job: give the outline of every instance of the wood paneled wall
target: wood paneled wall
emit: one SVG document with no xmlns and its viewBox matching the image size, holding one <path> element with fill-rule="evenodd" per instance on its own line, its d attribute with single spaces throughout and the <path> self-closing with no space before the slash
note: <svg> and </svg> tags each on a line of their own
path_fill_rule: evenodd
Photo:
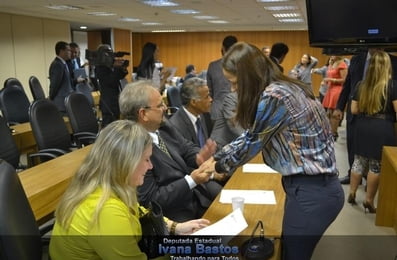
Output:
<svg viewBox="0 0 397 260">
<path fill-rule="evenodd" d="M 251 43 L 260 48 L 264 46 L 270 46 L 276 42 L 283 42 L 287 44 L 290 50 L 282 65 L 286 73 L 298 62 L 303 54 L 307 53 L 319 59 L 318 66 L 322 66 L 326 63 L 327 56 L 322 54 L 322 49 L 316 48 L 311 48 L 309 44 L 307 31 L 255 31 L 251 32 L 209 32 L 175 33 L 132 33 L 132 54 L 133 66 L 137 66 L 140 62 L 142 47 L 146 42 L 150 41 L 156 43 L 160 49 L 160 58 L 165 67 L 177 67 L 176 76 L 185 76 L 185 67 L 189 64 L 194 64 L 197 71 L 206 70 L 210 62 L 221 57 L 221 49 L 223 38 L 228 35 L 235 35 L 239 41 L 243 41 Z M 321 79 L 321 75 L 313 74 L 313 87 L 317 95 Z"/>
</svg>

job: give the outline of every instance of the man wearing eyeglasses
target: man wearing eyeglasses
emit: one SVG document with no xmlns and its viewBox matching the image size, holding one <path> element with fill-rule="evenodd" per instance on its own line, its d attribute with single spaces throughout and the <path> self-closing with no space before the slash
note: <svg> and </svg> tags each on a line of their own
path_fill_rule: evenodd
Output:
<svg viewBox="0 0 397 260">
<path fill-rule="evenodd" d="M 158 90 L 152 86 L 151 81 L 139 81 L 128 84 L 121 93 L 119 98 L 120 110 L 122 118 L 132 120 L 139 123 L 149 132 L 153 139 L 153 150 L 151 158 L 153 168 L 146 173 L 143 185 L 138 188 L 138 198 L 141 205 L 146 206 L 153 200 L 158 202 L 162 207 L 164 215 L 169 218 L 180 222 L 201 217 L 212 201 L 221 190 L 221 186 L 210 178 L 213 173 L 208 171 L 208 167 L 204 162 L 216 151 L 216 143 L 210 140 L 201 148 L 184 138 L 165 118 L 166 107 Z"/>
</svg>

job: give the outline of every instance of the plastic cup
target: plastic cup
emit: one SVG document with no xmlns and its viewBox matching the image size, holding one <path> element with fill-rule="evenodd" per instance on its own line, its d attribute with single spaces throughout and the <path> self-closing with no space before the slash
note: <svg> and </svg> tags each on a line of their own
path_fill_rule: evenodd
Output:
<svg viewBox="0 0 397 260">
<path fill-rule="evenodd" d="M 232 205 L 233 211 L 234 211 L 239 208 L 240 208 L 240 209 L 243 214 L 244 206 L 244 198 L 242 197 L 232 197 Z"/>
</svg>

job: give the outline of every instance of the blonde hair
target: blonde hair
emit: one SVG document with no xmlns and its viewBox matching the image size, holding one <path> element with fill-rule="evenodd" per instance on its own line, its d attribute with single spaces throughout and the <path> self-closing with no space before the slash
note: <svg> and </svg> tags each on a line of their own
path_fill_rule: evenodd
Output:
<svg viewBox="0 0 397 260">
<path fill-rule="evenodd" d="M 66 231 L 69 227 L 76 209 L 88 196 L 98 188 L 101 188 L 103 192 L 92 217 L 92 225 L 98 224 L 98 218 L 101 210 L 106 201 L 112 196 L 116 196 L 127 205 L 134 215 L 133 207 L 137 205 L 136 188 L 129 186 L 129 181 L 130 177 L 135 171 L 145 149 L 152 145 L 152 139 L 148 133 L 143 127 L 136 123 L 128 120 L 119 120 L 113 122 L 103 129 L 93 145 L 91 150 L 74 176 L 70 185 L 62 197 L 56 212 L 56 220 Z"/>
<path fill-rule="evenodd" d="M 392 72 L 391 62 L 389 56 L 386 52 L 382 51 L 376 51 L 372 56 L 369 62 L 367 70 L 365 79 L 359 84 L 358 88 L 358 104 L 359 112 L 371 115 L 381 112 L 387 99 L 387 95 L 388 85 L 391 78 Z"/>
</svg>

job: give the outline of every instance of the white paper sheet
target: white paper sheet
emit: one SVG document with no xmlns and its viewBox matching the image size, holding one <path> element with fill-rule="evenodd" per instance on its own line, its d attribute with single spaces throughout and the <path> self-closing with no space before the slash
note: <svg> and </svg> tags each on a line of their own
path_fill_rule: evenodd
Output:
<svg viewBox="0 0 397 260">
<path fill-rule="evenodd" d="M 245 173 L 278 173 L 278 172 L 267 165 L 265 164 L 258 164 L 246 163 L 248 164 L 244 164 L 242 170 Z"/>
<path fill-rule="evenodd" d="M 209 236 L 213 235 L 222 236 L 233 236 L 237 235 L 246 228 L 247 228 L 248 225 L 240 209 L 237 209 L 222 219 L 217 222 L 198 231 L 192 234 L 193 235 L 202 235 Z"/>
<path fill-rule="evenodd" d="M 220 203 L 231 203 L 231 198 L 234 197 L 244 197 L 245 199 L 244 203 L 247 204 L 276 204 L 276 200 L 275 198 L 274 191 L 272 190 L 240 190 L 222 189 L 220 197 Z"/>
</svg>

